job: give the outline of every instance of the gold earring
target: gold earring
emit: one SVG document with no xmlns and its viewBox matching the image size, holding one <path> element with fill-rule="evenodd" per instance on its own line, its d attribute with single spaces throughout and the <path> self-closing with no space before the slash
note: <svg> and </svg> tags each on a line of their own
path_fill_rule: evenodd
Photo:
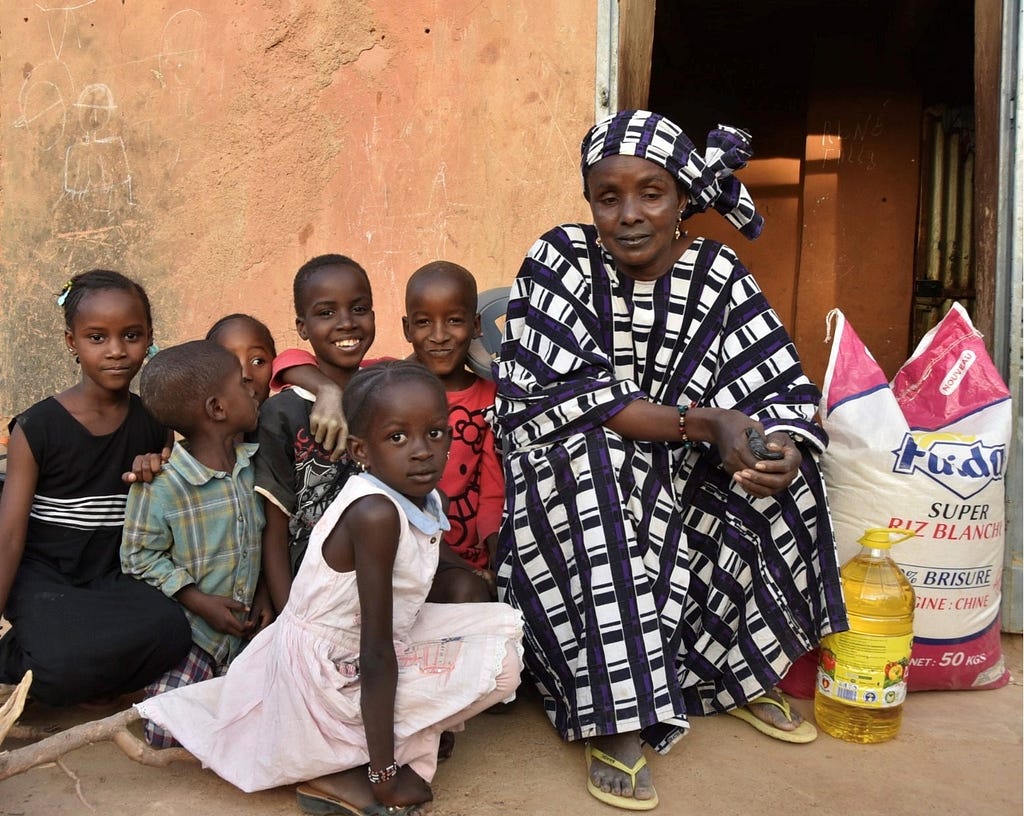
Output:
<svg viewBox="0 0 1024 816">
<path fill-rule="evenodd" d="M 80 360 L 74 348 L 67 347 L 68 352 L 73 356 L 76 364 L 80 364 Z"/>
<path fill-rule="evenodd" d="M 598 234 L 596 238 L 596 242 L 597 246 L 601 247 L 603 246 L 601 238 L 599 234 Z"/>
</svg>

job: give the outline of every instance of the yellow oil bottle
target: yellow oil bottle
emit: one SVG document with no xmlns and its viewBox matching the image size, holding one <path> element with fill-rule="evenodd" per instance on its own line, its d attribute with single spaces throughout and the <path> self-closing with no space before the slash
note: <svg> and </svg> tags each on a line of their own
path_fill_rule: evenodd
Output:
<svg viewBox="0 0 1024 816">
<path fill-rule="evenodd" d="M 857 743 L 875 743 L 892 739 L 900 728 L 907 689 L 906 679 L 913 638 L 914 591 L 904 574 L 889 554 L 889 547 L 914 536 L 912 531 L 886 528 L 871 528 L 859 541 L 863 549 L 841 567 L 841 578 L 850 627 L 849 631 L 826 636 L 821 643 L 814 704 L 815 716 L 819 727 L 834 737 Z"/>
</svg>

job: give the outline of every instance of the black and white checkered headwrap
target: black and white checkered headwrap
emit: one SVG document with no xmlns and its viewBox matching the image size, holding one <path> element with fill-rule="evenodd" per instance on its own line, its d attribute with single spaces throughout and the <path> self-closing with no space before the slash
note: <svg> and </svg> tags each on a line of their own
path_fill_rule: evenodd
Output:
<svg viewBox="0 0 1024 816">
<path fill-rule="evenodd" d="M 745 186 L 731 174 L 743 167 L 751 156 L 750 134 L 736 128 L 722 125 L 708 134 L 706 154 L 701 155 L 688 137 L 676 124 L 656 113 L 640 110 L 630 110 L 617 113 L 597 123 L 588 133 L 581 144 L 581 170 L 585 178 L 588 169 L 602 159 L 614 155 L 630 155 L 644 158 L 663 167 L 689 190 L 690 202 L 683 212 L 683 219 L 712 207 L 721 214 L 747 238 L 753 240 L 760 234 L 764 221 Z"/>
</svg>

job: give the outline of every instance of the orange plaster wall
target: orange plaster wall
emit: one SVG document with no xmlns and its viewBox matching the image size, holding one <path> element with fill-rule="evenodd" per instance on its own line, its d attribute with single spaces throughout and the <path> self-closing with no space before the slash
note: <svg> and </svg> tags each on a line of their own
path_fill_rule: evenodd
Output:
<svg viewBox="0 0 1024 816">
<path fill-rule="evenodd" d="M 404 355 L 400 326 L 404 281 L 417 266 L 439 257 L 462 263 L 475 273 L 482 289 L 510 282 L 530 242 L 551 225 L 586 216 L 576 171 L 579 140 L 593 120 L 595 10 L 591 2 L 510 4 L 500 0 L 408 0 L 402 3 L 309 0 L 285 4 L 192 0 L 191 4 L 10 0 L 0 7 L 0 415 L 6 416 L 72 383 L 78 374 L 62 348 L 62 321 L 53 297 L 71 273 L 98 265 L 122 270 L 146 285 L 153 303 L 158 343 L 164 346 L 199 336 L 223 313 L 247 311 L 268 322 L 281 348 L 296 344 L 291 277 L 305 259 L 324 252 L 348 253 L 367 268 L 374 286 L 378 328 L 374 354 Z"/>
</svg>

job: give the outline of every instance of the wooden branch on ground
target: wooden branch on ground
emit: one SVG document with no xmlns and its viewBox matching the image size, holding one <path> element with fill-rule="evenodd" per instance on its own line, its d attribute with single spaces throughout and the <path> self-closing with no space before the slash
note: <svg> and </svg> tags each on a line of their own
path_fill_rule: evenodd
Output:
<svg viewBox="0 0 1024 816">
<path fill-rule="evenodd" d="M 196 761 L 194 757 L 183 748 L 154 749 L 131 733 L 126 726 L 142 718 L 134 707 L 108 717 L 78 725 L 21 748 L 10 751 L 0 751 L 0 780 L 19 774 L 31 768 L 50 763 L 59 763 L 60 757 L 69 752 L 98 742 L 111 741 L 131 759 L 143 765 L 164 767 L 175 761 Z"/>
<path fill-rule="evenodd" d="M 24 741 L 38 741 L 50 737 L 61 730 L 59 726 L 53 725 L 42 727 L 16 724 L 11 726 L 6 736 L 10 739 Z"/>
<path fill-rule="evenodd" d="M 15 687 L 5 687 L 5 692 L 10 692 L 0 708 L 0 744 L 2 744 L 5 737 L 14 726 L 22 712 L 33 677 L 32 672 L 27 671 L 19 684 Z"/>
</svg>

